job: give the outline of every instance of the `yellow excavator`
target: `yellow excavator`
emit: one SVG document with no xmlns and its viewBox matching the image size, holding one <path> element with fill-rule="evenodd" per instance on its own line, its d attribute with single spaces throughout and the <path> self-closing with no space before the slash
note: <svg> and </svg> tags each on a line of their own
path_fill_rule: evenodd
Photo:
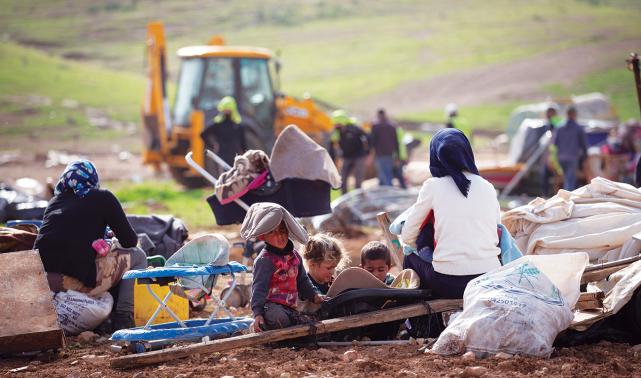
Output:
<svg viewBox="0 0 641 378">
<path fill-rule="evenodd" d="M 307 96 L 301 100 L 281 93 L 279 79 L 280 64 L 269 49 L 252 47 L 226 46 L 222 38 L 215 37 L 206 45 L 183 47 L 177 51 L 181 64 L 174 104 L 171 111 L 167 94 L 167 72 L 166 43 L 163 24 L 158 21 L 147 24 L 146 52 L 148 82 L 142 112 L 144 148 L 143 153 L 143 163 L 153 165 L 159 170 L 164 162 L 176 180 L 187 187 L 197 187 L 205 184 L 204 179 L 187 165 L 184 156 L 192 150 L 194 161 L 217 177 L 220 171 L 216 164 L 205 158 L 205 144 L 200 135 L 210 125 L 217 112 L 217 104 L 225 96 L 235 97 L 245 126 L 246 140 L 249 148 L 264 150 L 269 154 L 277 135 L 289 124 L 295 124 L 318 142 L 324 142 L 333 128 L 329 112 L 331 107 Z"/>
</svg>

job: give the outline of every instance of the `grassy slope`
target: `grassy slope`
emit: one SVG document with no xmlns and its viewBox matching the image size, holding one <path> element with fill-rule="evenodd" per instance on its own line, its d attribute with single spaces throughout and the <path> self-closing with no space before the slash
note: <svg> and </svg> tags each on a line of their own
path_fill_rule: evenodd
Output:
<svg viewBox="0 0 641 378">
<path fill-rule="evenodd" d="M 641 34 L 641 5 L 632 1 L 509 1 L 505 0 L 477 1 L 422 1 L 378 2 L 326 0 L 305 2 L 268 0 L 260 2 L 236 1 L 215 1 L 205 8 L 197 1 L 140 1 L 124 0 L 99 3 L 87 1 L 75 2 L 73 8 L 63 1 L 4 1 L 0 11 L 0 25 L 12 38 L 44 47 L 58 54 L 72 53 L 94 59 L 107 66 L 142 74 L 142 45 L 145 22 L 159 18 L 166 23 L 169 52 L 181 46 L 203 42 L 215 33 L 223 34 L 230 43 L 265 46 L 280 51 L 284 63 L 283 86 L 287 92 L 298 95 L 306 91 L 335 104 L 346 104 L 365 95 L 385 91 L 407 81 L 431 77 L 461 69 L 524 58 L 535 54 L 593 42 L 615 41 L 637 37 Z M 490 118 L 483 126 L 493 124 L 501 113 L 491 107 L 479 114 L 487 113 Z M 175 74 L 177 63 L 173 56 L 169 64 Z M 431 109 L 416 109 L 420 116 Z M 507 104 L 500 104 L 496 109 L 503 110 Z"/>
</svg>

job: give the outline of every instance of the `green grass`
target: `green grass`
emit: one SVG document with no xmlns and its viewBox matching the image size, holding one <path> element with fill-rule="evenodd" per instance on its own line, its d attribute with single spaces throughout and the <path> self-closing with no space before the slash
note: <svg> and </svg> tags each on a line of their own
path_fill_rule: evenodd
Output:
<svg viewBox="0 0 641 378">
<path fill-rule="evenodd" d="M 523 104 L 520 102 L 506 102 L 498 104 L 490 104 L 475 106 L 463 106 L 459 108 L 460 117 L 464 118 L 466 127 L 462 127 L 463 131 L 469 135 L 472 129 L 504 129 L 511 113 L 517 106 Z M 446 120 L 442 109 L 435 109 L 426 112 L 410 114 L 405 117 L 409 120 L 427 122 L 442 123 Z"/>
<path fill-rule="evenodd" d="M 571 87 L 567 87 L 560 85 L 547 86 L 545 89 L 550 93 L 557 96 L 566 96 L 596 91 L 601 92 L 609 96 L 612 103 L 615 107 L 621 120 L 625 121 L 630 118 L 634 118 L 639 119 L 640 115 L 639 103 L 638 103 L 633 73 L 623 67 L 604 72 L 588 75 Z"/>
<path fill-rule="evenodd" d="M 149 181 L 140 184 L 122 183 L 107 183 L 105 186 L 114 192 L 128 214 L 171 214 L 183 220 L 191 231 L 215 227 L 215 219 L 205 199 L 212 193 L 204 189 L 186 190 L 173 181 Z"/>
<path fill-rule="evenodd" d="M 94 65 L 77 63 L 55 57 L 46 53 L 23 47 L 6 41 L 0 47 L 0 93 L 4 96 L 8 95 L 19 96 L 38 95 L 50 99 L 54 107 L 59 108 L 63 100 L 68 99 L 75 100 L 82 106 L 99 108 L 115 119 L 127 121 L 138 121 L 140 116 L 140 106 L 144 94 L 145 82 L 142 76 L 124 72 L 117 72 Z M 47 111 L 52 109 L 41 109 Z"/>
<path fill-rule="evenodd" d="M 266 0 L 262 1 L 214 1 L 205 6 L 196 0 L 180 1 L 112 0 L 108 2 L 78 1 L 70 5 L 61 0 L 44 2 L 32 0 L 11 1 L 3 0 L 0 9 L 0 30 L 14 40 L 27 42 L 58 54 L 79 53 L 104 66 L 143 75 L 143 45 L 146 21 L 162 20 L 166 26 L 171 71 L 175 80 L 178 64 L 173 52 L 182 46 L 205 43 L 213 34 L 222 34 L 230 44 L 264 46 L 280 52 L 283 63 L 283 90 L 295 96 L 306 92 L 333 103 L 347 104 L 368 95 L 383 92 L 411 80 L 424 79 L 459 70 L 525 58 L 537 54 L 589 43 L 616 41 L 638 37 L 641 33 L 641 3 L 632 1 L 561 1 L 545 0 L 534 2 L 499 0 L 478 1 L 470 0 L 453 2 L 408 0 L 402 1 L 322 0 L 311 2 Z M 142 92 L 136 92 L 137 103 Z"/>
</svg>

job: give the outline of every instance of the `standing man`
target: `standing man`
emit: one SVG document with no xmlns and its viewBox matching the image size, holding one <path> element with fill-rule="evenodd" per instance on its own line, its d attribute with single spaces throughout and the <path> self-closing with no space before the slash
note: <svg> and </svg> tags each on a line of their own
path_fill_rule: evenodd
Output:
<svg viewBox="0 0 641 378">
<path fill-rule="evenodd" d="M 214 123 L 208 127 L 201 133 L 201 137 L 204 141 L 206 146 L 217 154 L 228 164 L 232 167 L 236 155 L 241 155 L 247 150 L 247 146 L 242 119 L 238 110 L 236 102 L 232 96 L 227 96 L 222 98 L 217 107 L 218 113 L 214 118 Z"/>
<path fill-rule="evenodd" d="M 343 194 L 347 193 L 347 183 L 349 176 L 353 173 L 355 180 L 355 189 L 360 188 L 364 177 L 365 164 L 365 160 L 369 150 L 368 136 L 355 122 L 354 118 L 349 117 L 344 110 L 336 110 L 332 115 L 332 120 L 335 126 L 335 132 L 332 140 L 333 144 L 338 143 L 342 156 L 342 160 L 341 177 L 342 181 L 341 190 Z"/>
<path fill-rule="evenodd" d="M 377 122 L 372 126 L 371 135 L 371 145 L 375 152 L 375 160 L 379 181 L 379 185 L 384 186 L 391 186 L 394 173 L 394 167 L 398 160 L 399 154 L 399 149 L 397 132 L 396 127 L 389 122 L 384 109 L 379 109 L 377 113 Z"/>
<path fill-rule="evenodd" d="M 570 107 L 567 111 L 567 119 L 564 125 L 558 128 L 554 134 L 552 142 L 557 147 L 557 155 L 559 163 L 564 173 L 564 189 L 570 191 L 576 189 L 576 172 L 580 162 L 583 157 L 587 156 L 587 138 L 582 126 L 577 123 L 577 112 L 574 107 Z"/>
<path fill-rule="evenodd" d="M 549 166 L 549 157 L 545 156 L 543 161 L 542 168 L 541 176 L 542 182 L 542 194 L 546 199 L 549 195 L 549 180 L 552 176 L 552 172 Z M 550 105 L 546 111 L 546 123 L 544 126 L 545 132 L 549 132 L 553 134 L 556 128 L 559 124 L 559 119 L 557 115 L 557 111 L 554 105 Z"/>
</svg>

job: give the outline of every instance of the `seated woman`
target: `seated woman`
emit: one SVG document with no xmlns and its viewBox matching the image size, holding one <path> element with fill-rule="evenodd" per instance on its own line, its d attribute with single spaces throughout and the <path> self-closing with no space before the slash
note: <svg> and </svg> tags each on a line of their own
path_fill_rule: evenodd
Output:
<svg viewBox="0 0 641 378">
<path fill-rule="evenodd" d="M 111 289 L 116 299 L 112 320 L 114 329 L 128 328 L 133 326 L 133 280 L 119 282 L 124 272 L 130 269 L 143 269 L 147 266 L 145 253 L 137 247 L 137 236 L 129 223 L 121 206 L 116 197 L 109 190 L 99 189 L 99 178 L 95 166 L 88 160 L 79 160 L 68 165 L 61 176 L 55 188 L 54 196 L 50 201 L 44 215 L 43 224 L 33 247 L 39 251 L 51 289 L 55 292 L 73 290 L 97 296 Z M 116 248 L 102 256 L 91 246 L 94 242 L 103 239 L 107 225 L 114 232 L 122 248 Z"/>
<path fill-rule="evenodd" d="M 442 298 L 461 298 L 468 282 L 479 275 L 500 267 L 497 229 L 497 225 L 500 221 L 500 209 L 494 187 L 479 175 L 469 141 L 461 131 L 456 129 L 443 129 L 435 134 L 430 145 L 430 170 L 433 177 L 425 181 L 419 193 L 417 201 L 408 211 L 407 219 L 403 227 L 401 238 L 404 243 L 416 248 L 418 239 L 424 226 L 433 220 L 434 230 L 433 252 L 430 259 L 418 254 L 411 254 L 405 257 L 404 268 L 412 269 L 418 273 L 421 279 L 421 287 L 432 289 L 435 297 Z"/>
</svg>

